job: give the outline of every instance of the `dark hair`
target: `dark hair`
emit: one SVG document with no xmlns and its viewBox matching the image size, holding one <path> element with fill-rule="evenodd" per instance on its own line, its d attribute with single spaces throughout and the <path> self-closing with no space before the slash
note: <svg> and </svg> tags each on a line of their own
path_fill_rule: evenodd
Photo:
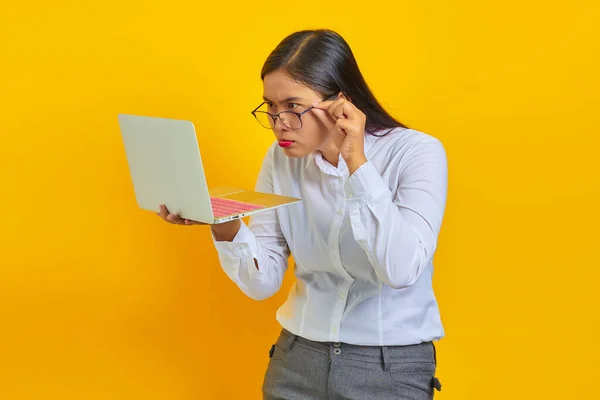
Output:
<svg viewBox="0 0 600 400">
<path fill-rule="evenodd" d="M 261 73 L 261 80 L 270 72 L 283 68 L 292 79 L 304 84 L 324 96 L 334 93 L 342 92 L 351 99 L 352 103 L 366 115 L 366 121 L 365 132 L 377 136 L 384 136 L 397 127 L 407 128 L 385 111 L 368 86 L 360 70 L 349 45 L 340 35 L 333 31 L 321 29 L 319 30 L 305 30 L 294 33 L 284 38 L 268 57 L 263 66 Z M 376 133 L 386 129 L 385 133 Z"/>
</svg>

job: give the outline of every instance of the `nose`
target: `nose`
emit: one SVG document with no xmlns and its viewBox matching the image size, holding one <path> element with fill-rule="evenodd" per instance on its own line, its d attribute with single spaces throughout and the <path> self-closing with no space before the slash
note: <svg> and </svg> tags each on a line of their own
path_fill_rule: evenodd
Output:
<svg viewBox="0 0 600 400">
<path fill-rule="evenodd" d="M 276 116 L 274 124 L 273 129 L 276 132 L 287 132 L 290 130 L 290 126 L 283 120 L 282 120 L 280 116 Z"/>
</svg>

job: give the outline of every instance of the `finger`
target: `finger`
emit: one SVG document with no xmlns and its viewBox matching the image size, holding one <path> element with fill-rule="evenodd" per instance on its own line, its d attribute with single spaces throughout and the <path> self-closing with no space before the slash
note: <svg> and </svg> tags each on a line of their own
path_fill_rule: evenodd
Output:
<svg viewBox="0 0 600 400">
<path fill-rule="evenodd" d="M 323 110 L 327 111 L 334 102 L 340 100 L 338 99 L 334 100 L 318 101 L 312 104 L 312 106 L 313 108 L 319 110 Z"/>
<path fill-rule="evenodd" d="M 351 102 L 342 98 L 341 101 L 333 103 L 330 108 L 330 112 L 333 118 L 337 120 L 343 118 L 355 121 L 362 121 L 364 118 L 364 113 L 360 110 Z"/>
<path fill-rule="evenodd" d="M 348 121 L 344 119 L 339 119 L 336 123 L 333 129 L 329 130 L 331 139 L 338 149 L 340 149 L 347 135 L 347 134 L 344 128 Z"/>
<path fill-rule="evenodd" d="M 348 102 L 342 99 L 338 102 L 334 102 L 330 107 L 329 111 L 333 118 L 336 120 L 343 118 L 348 118 Z"/>
<path fill-rule="evenodd" d="M 172 223 L 179 224 L 183 224 L 183 219 L 178 216 L 179 215 L 173 214 L 169 214 L 167 217 L 167 221 Z"/>
<path fill-rule="evenodd" d="M 313 108 L 314 113 L 313 113 L 323 124 L 328 130 L 332 130 L 335 125 L 335 120 L 330 114 L 327 110 Z"/>
<path fill-rule="evenodd" d="M 159 208 L 159 212 L 156 214 L 162 218 L 162 219 L 167 220 L 167 215 L 168 217 L 169 212 L 165 205 L 160 205 Z"/>
<path fill-rule="evenodd" d="M 354 133 L 355 129 L 356 130 L 354 121 L 353 121 L 346 119 L 341 118 L 336 121 L 336 128 L 338 131 L 342 131 L 346 134 L 349 134 Z"/>
<path fill-rule="evenodd" d="M 339 119 L 336 123 L 337 128 L 343 130 L 347 135 L 352 136 L 364 136 L 364 125 L 360 121 L 356 121 L 347 119 Z"/>
<path fill-rule="evenodd" d="M 206 225 L 206 224 L 201 222 L 187 219 L 185 219 L 184 222 L 184 224 L 189 225 Z"/>
<path fill-rule="evenodd" d="M 336 101 L 330 104 L 330 106 L 325 110 L 318 108 L 314 108 L 317 110 L 321 110 L 316 112 L 316 114 L 327 114 L 329 120 L 334 122 L 341 118 L 348 118 L 348 107 L 344 105 L 345 101 L 341 99 L 340 101 Z"/>
<path fill-rule="evenodd" d="M 314 103 L 312 105 L 314 109 L 328 111 L 331 115 L 331 109 L 341 102 L 345 101 L 345 99 L 340 97 L 336 99 L 332 100 L 319 101 Z"/>
<path fill-rule="evenodd" d="M 331 115 L 333 119 L 337 120 L 342 118 L 360 122 L 364 124 L 365 117 L 364 113 L 356 107 L 353 103 L 348 100 L 342 98 L 332 103 L 328 111 Z"/>
<path fill-rule="evenodd" d="M 180 218 L 176 215 L 170 213 L 168 209 L 165 205 L 160 205 L 162 206 L 159 206 L 160 211 L 158 214 L 161 218 L 167 222 L 175 224 L 175 223 L 179 223 L 177 219 Z"/>
</svg>

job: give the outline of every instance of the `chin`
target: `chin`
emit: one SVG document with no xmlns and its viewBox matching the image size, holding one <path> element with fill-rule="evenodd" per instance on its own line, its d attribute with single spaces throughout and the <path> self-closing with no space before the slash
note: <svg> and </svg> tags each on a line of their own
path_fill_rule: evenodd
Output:
<svg viewBox="0 0 600 400">
<path fill-rule="evenodd" d="M 292 158 L 301 158 L 307 155 L 307 153 L 299 149 L 289 148 L 284 148 L 283 151 L 286 156 Z"/>
<path fill-rule="evenodd" d="M 286 148 L 282 148 L 283 151 L 286 156 L 290 158 L 301 158 L 306 156 L 309 154 L 305 148 L 294 145 L 293 146 Z"/>
</svg>

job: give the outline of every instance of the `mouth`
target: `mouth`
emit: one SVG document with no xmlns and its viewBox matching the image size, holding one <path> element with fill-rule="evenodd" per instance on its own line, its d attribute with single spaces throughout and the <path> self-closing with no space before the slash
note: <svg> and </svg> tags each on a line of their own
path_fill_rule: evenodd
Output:
<svg viewBox="0 0 600 400">
<path fill-rule="evenodd" d="M 282 139 L 278 141 L 278 145 L 283 148 L 287 148 L 291 146 L 296 142 L 284 139 Z"/>
</svg>

